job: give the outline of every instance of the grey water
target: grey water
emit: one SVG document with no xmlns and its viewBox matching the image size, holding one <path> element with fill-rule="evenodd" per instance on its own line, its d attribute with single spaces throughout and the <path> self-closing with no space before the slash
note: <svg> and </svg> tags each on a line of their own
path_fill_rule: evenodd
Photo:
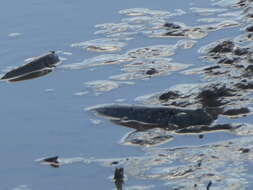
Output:
<svg viewBox="0 0 253 190">
<path fill-rule="evenodd" d="M 104 167 L 94 164 L 84 164 L 80 162 L 73 164 L 67 164 L 57 168 L 42 165 L 35 161 L 40 158 L 58 155 L 61 158 L 112 158 L 136 156 L 144 155 L 142 147 L 124 146 L 119 143 L 121 138 L 132 129 L 119 127 L 103 119 L 99 125 L 95 125 L 92 121 L 97 120 L 95 116 L 85 110 L 85 108 L 99 104 L 112 103 L 119 99 L 125 99 L 124 103 L 135 103 L 134 99 L 139 96 L 164 90 L 173 85 L 188 82 L 201 82 L 201 78 L 182 75 L 176 72 L 168 76 L 157 77 L 150 80 L 136 80 L 134 85 L 123 85 L 112 91 L 97 96 L 89 89 L 85 87 L 84 82 L 99 80 L 107 80 L 111 75 L 118 74 L 119 65 L 111 65 L 106 67 L 98 67 L 94 69 L 66 70 L 57 68 L 50 74 L 40 78 L 14 83 L 0 82 L 0 113 L 1 117 L 0 138 L 0 190 L 42 190 L 46 189 L 63 190 L 73 189 L 77 190 L 86 189 L 114 189 L 114 183 L 110 178 L 113 174 L 113 168 Z M 27 58 L 40 55 L 51 50 L 69 52 L 73 55 L 58 54 L 66 59 L 63 64 L 76 63 L 99 54 L 71 47 L 71 44 L 83 41 L 95 39 L 99 37 L 95 35 L 95 25 L 110 22 L 119 22 L 122 17 L 117 11 L 129 8 L 147 8 L 155 10 L 172 11 L 176 9 L 181 9 L 187 12 L 191 6 L 202 7 L 208 7 L 211 3 L 207 0 L 187 0 L 169 1 L 163 0 L 151 1 L 141 0 L 137 1 L 131 0 L 121 1 L 113 0 L 103 1 L 61 0 L 51 1 L 47 0 L 27 1 L 10 0 L 1 2 L 0 11 L 0 21 L 1 25 L 0 36 L 0 69 L 2 74 L 10 68 L 22 65 Z M 187 64 L 203 65 L 194 52 L 202 45 L 200 44 L 191 49 L 179 52 L 174 56 L 174 60 Z M 173 43 L 175 39 L 148 39 L 141 36 L 123 48 L 123 52 L 129 49 L 151 45 Z M 153 189 L 168 189 L 158 180 L 143 180 L 130 177 L 125 183 L 129 186 L 145 186 L 154 185 Z M 176 140 L 169 144 L 162 145 L 167 147 L 179 146 L 185 144 L 199 144 L 199 139 L 195 136 L 179 136 Z M 200 43 L 207 44 L 214 37 L 230 36 L 230 33 L 214 32 L 209 39 L 205 39 Z M 219 133 L 215 135 L 210 134 L 210 139 L 229 139 L 234 136 L 224 133 Z M 179 18 L 188 24 L 195 22 L 197 16 L 193 14 L 188 16 L 183 15 Z M 76 92 L 88 91 L 86 95 L 77 97 Z M 21 33 L 15 37 L 7 36 L 12 33 Z M 208 138 L 201 143 L 208 143 Z"/>
</svg>

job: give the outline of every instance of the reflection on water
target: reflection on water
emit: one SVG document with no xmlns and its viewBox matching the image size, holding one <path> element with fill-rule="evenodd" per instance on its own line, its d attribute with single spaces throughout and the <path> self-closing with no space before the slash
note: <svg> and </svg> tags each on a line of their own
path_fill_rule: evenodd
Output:
<svg viewBox="0 0 253 190">
<path fill-rule="evenodd" d="M 124 168 L 116 168 L 114 172 L 114 177 L 115 185 L 117 189 L 118 190 L 123 190 L 124 178 Z"/>
<path fill-rule="evenodd" d="M 26 80 L 37 78 L 48 74 L 48 73 L 52 72 L 52 69 L 43 69 L 43 70 L 32 72 L 28 74 L 22 75 L 19 77 L 13 78 L 11 78 L 7 81 L 14 82 Z"/>
</svg>

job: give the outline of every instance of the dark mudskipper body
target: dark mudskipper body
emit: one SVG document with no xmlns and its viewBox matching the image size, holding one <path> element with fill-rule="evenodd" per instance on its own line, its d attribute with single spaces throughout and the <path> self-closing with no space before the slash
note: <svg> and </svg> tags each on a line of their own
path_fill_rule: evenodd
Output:
<svg viewBox="0 0 253 190">
<path fill-rule="evenodd" d="M 1 79 L 3 80 L 16 81 L 24 80 L 38 77 L 46 74 L 50 72 L 49 70 L 53 70 L 51 69 L 56 66 L 60 61 L 58 56 L 53 51 L 48 53 L 37 57 L 33 59 L 33 60 L 26 64 L 10 71 L 5 74 Z M 43 71 L 46 70 L 47 72 Z"/>
<path fill-rule="evenodd" d="M 116 105 L 113 104 L 109 105 L 104 105 L 93 108 L 91 110 L 96 112 L 97 114 L 108 117 L 112 120 L 123 120 L 124 122 L 129 121 L 134 121 L 137 123 L 142 123 L 149 124 L 153 125 L 157 127 L 167 127 L 172 129 L 177 128 L 182 128 L 194 125 L 208 125 L 212 123 L 213 119 L 205 110 L 201 109 L 192 110 L 190 109 L 182 109 L 178 108 L 161 106 L 157 107 L 153 107 L 133 105 Z"/>
</svg>

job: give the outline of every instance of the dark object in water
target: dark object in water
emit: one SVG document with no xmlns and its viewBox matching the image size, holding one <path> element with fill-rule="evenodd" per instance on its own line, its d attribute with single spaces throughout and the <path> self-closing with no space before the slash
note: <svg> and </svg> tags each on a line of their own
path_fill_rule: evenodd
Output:
<svg viewBox="0 0 253 190">
<path fill-rule="evenodd" d="M 250 53 L 249 49 L 250 50 L 249 48 L 241 48 L 238 47 L 234 50 L 234 54 L 238 56 L 241 56 L 249 54 Z"/>
<path fill-rule="evenodd" d="M 167 129 L 172 130 L 183 128 L 196 125 L 208 125 L 212 123 L 213 119 L 204 109 L 198 109 L 194 110 L 190 109 L 182 109 L 178 108 L 161 106 L 157 107 L 153 107 L 136 105 L 122 105 L 110 104 L 108 105 L 104 105 L 91 108 L 90 110 L 93 111 L 99 115 L 104 116 L 108 118 L 112 121 L 122 125 L 138 129 L 139 125 L 149 128 L 153 128 L 158 127 Z M 125 125 L 130 123 L 132 125 Z"/>
<path fill-rule="evenodd" d="M 59 163 L 58 160 L 58 156 L 54 156 L 56 157 L 51 157 L 43 159 L 42 161 L 45 162 L 50 162 Z"/>
<path fill-rule="evenodd" d="M 251 89 L 249 90 L 253 89 L 253 81 L 243 80 L 234 85 L 236 86 L 236 87 L 240 89 L 248 90 Z"/>
<path fill-rule="evenodd" d="M 230 97 L 234 95 L 235 94 L 233 89 L 230 88 L 225 85 L 222 85 L 212 84 L 203 88 L 201 92 L 198 96 L 198 97 L 203 105 L 205 106 L 203 107 L 217 107 L 221 106 L 225 104 L 222 100 L 222 97 Z"/>
<path fill-rule="evenodd" d="M 173 23 L 166 23 L 163 25 L 166 29 L 167 30 L 163 36 L 170 37 L 184 37 L 186 34 L 187 30 L 183 29 L 180 25 Z"/>
<path fill-rule="evenodd" d="M 180 30 L 172 30 L 167 32 L 163 35 L 165 36 L 170 37 L 184 37 L 185 36 L 185 32 Z"/>
<path fill-rule="evenodd" d="M 54 67 L 59 63 L 60 63 L 59 57 L 56 55 L 54 51 L 52 51 L 48 53 L 34 58 L 33 60 L 26 64 L 10 71 L 5 74 L 1 79 L 2 80 L 14 81 L 18 81 L 30 79 L 42 76 L 51 72 Z"/>
<path fill-rule="evenodd" d="M 164 26 L 165 27 L 168 29 L 180 29 L 181 27 L 181 26 L 174 23 L 165 23 Z"/>
<path fill-rule="evenodd" d="M 246 71 L 251 71 L 252 73 L 253 69 L 253 65 L 250 65 L 246 67 Z"/>
<path fill-rule="evenodd" d="M 233 116 L 238 115 L 250 113 L 250 109 L 249 108 L 245 108 L 243 107 L 241 108 L 237 108 L 236 110 L 236 108 L 228 110 L 223 113 L 223 115 Z"/>
<path fill-rule="evenodd" d="M 42 160 L 40 161 L 46 163 L 53 167 L 58 168 L 59 166 L 58 156 L 54 156 L 54 157 L 45 158 Z"/>
<path fill-rule="evenodd" d="M 123 189 L 122 185 L 124 184 L 124 168 L 116 168 L 114 172 L 114 175 L 115 185 L 117 189 L 117 190 L 121 190 Z"/>
<path fill-rule="evenodd" d="M 220 66 L 216 65 L 214 66 L 208 67 L 202 70 L 208 71 L 211 71 L 215 69 L 220 69 Z"/>
<path fill-rule="evenodd" d="M 215 125 L 211 125 L 209 126 L 205 125 L 191 126 L 176 130 L 175 132 L 178 133 L 199 133 L 212 131 L 227 130 L 231 130 L 239 128 L 243 125 L 239 124 L 237 125 L 227 124 L 217 124 Z"/>
<path fill-rule="evenodd" d="M 211 184 L 212 186 L 212 181 L 209 181 L 209 182 L 206 189 L 209 190 L 210 190 Z"/>
<path fill-rule="evenodd" d="M 158 71 L 154 68 L 150 68 L 150 69 L 146 71 L 147 76 L 148 75 L 152 75 L 158 73 Z"/>
<path fill-rule="evenodd" d="M 253 26 L 250 26 L 246 28 L 246 31 L 249 32 L 253 32 Z"/>
<path fill-rule="evenodd" d="M 202 160 L 199 160 L 197 166 L 200 167 L 201 167 L 202 163 Z"/>
<path fill-rule="evenodd" d="M 200 139 L 203 139 L 205 137 L 203 136 L 205 135 L 202 134 L 198 135 L 199 140 Z"/>
<path fill-rule="evenodd" d="M 124 168 L 116 168 L 114 174 L 114 180 L 123 180 L 124 178 Z"/>
<path fill-rule="evenodd" d="M 110 165 L 116 165 L 120 162 L 116 161 L 114 161 L 110 163 L 112 164 Z"/>
<path fill-rule="evenodd" d="M 235 44 L 231 41 L 224 41 L 218 44 L 214 47 L 207 53 L 211 54 L 209 53 L 216 53 L 214 54 L 219 53 L 227 53 L 232 52 L 234 47 L 235 47 Z"/>
<path fill-rule="evenodd" d="M 248 148 L 240 148 L 239 150 L 243 153 L 249 153 L 250 151 L 250 149 Z"/>
<path fill-rule="evenodd" d="M 170 99 L 174 99 L 179 97 L 179 95 L 180 97 L 179 92 L 175 91 L 169 91 L 165 93 L 164 93 L 159 96 L 159 100 L 167 100 L 168 101 Z"/>
<path fill-rule="evenodd" d="M 221 59 L 217 62 L 220 64 L 229 64 L 227 65 L 233 64 L 240 59 L 236 58 L 224 58 L 222 59 Z"/>
</svg>

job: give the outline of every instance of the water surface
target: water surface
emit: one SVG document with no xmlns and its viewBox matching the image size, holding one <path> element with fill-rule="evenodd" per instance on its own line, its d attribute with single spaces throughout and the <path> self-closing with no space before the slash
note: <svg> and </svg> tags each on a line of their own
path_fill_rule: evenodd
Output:
<svg viewBox="0 0 253 190">
<path fill-rule="evenodd" d="M 140 157 L 146 155 L 145 148 L 136 146 L 125 146 L 120 143 L 121 138 L 133 130 L 117 126 L 105 120 L 97 121 L 99 119 L 84 109 L 95 105 L 122 101 L 126 103 L 135 103 L 136 97 L 161 91 L 177 84 L 188 83 L 201 83 L 202 79 L 198 76 L 183 75 L 180 71 L 187 67 L 192 68 L 208 64 L 198 58 L 197 50 L 202 46 L 217 39 L 221 39 L 241 32 L 236 29 L 213 32 L 189 49 L 179 48 L 173 56 L 173 61 L 187 66 L 166 74 L 144 80 L 136 79 L 124 81 L 110 91 L 97 91 L 87 86 L 87 82 L 96 81 L 112 80 L 112 76 L 124 73 L 123 64 L 115 64 L 79 69 L 66 69 L 66 67 L 100 55 L 108 55 L 112 52 L 102 52 L 87 51 L 81 48 L 70 46 L 76 43 L 105 37 L 105 34 L 93 34 L 100 29 L 93 26 L 106 23 L 119 23 L 126 15 L 119 14 L 119 11 L 131 8 L 147 8 L 153 10 L 175 12 L 175 9 L 180 9 L 186 13 L 171 18 L 172 21 L 179 21 L 191 26 L 198 24 L 197 19 L 201 16 L 191 11 L 190 7 L 210 7 L 212 3 L 207 0 L 181 0 L 171 3 L 165 0 L 153 1 L 135 0 L 123 1 L 110 0 L 105 2 L 97 1 L 78 1 L 59 0 L 55 1 L 41 0 L 34 2 L 30 0 L 23 2 L 15 0 L 11 0 L 3 3 L 0 9 L 0 21 L 2 25 L 0 33 L 0 50 L 1 60 L 0 69 L 3 73 L 9 69 L 23 64 L 25 59 L 42 54 L 54 49 L 64 60 L 63 65 L 48 75 L 40 78 L 16 83 L 1 82 L 1 124 L 0 135 L 1 168 L 0 177 L 2 181 L 0 189 L 36 190 L 41 189 L 114 189 L 114 183 L 110 178 L 113 174 L 113 167 L 102 167 L 97 163 L 84 164 L 82 159 L 97 158 L 115 158 Z M 159 146 L 163 148 L 205 144 L 216 141 L 232 139 L 234 135 L 222 132 L 215 134 L 207 134 L 202 141 L 195 135 L 183 136 L 175 136 L 174 141 Z M 114 53 L 121 55 L 136 48 L 158 45 L 172 45 L 177 43 L 178 39 L 170 38 L 149 38 L 145 35 L 138 33 L 133 40 L 125 41 L 126 45 Z M 144 180 L 129 176 L 125 186 L 131 189 L 146 189 L 167 189 L 166 182 L 158 180 Z M 67 164 L 57 168 L 53 168 L 41 165 L 35 159 L 56 155 L 63 159 L 73 159 L 73 164 Z"/>
</svg>

